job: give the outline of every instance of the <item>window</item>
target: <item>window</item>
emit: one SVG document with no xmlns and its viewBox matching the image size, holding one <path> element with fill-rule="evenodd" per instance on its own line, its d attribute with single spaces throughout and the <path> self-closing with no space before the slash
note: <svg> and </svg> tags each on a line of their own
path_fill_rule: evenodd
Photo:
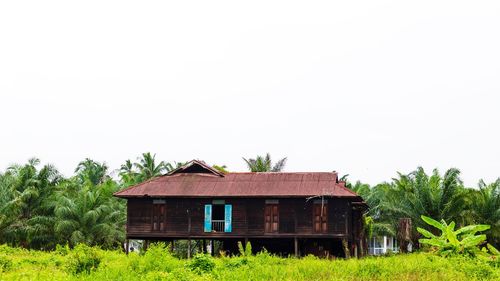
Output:
<svg viewBox="0 0 500 281">
<path fill-rule="evenodd" d="M 166 229 L 166 201 L 164 200 L 153 200 L 152 221 L 152 230 L 155 231 L 165 231 Z"/>
<path fill-rule="evenodd" d="M 313 207 L 313 224 L 314 232 L 319 233 L 327 233 L 328 229 L 327 228 L 328 217 L 327 206 L 326 201 L 320 202 L 322 201 L 318 202 L 314 202 Z"/>
<path fill-rule="evenodd" d="M 205 205 L 205 211 L 204 232 L 232 232 L 232 205 L 228 204 L 223 204 L 226 203 L 222 200 L 214 200 L 212 205 Z"/>
<path fill-rule="evenodd" d="M 265 209 L 265 232 L 268 233 L 277 233 L 279 230 L 279 210 L 277 200 L 276 203 L 272 202 L 266 202 Z"/>
</svg>

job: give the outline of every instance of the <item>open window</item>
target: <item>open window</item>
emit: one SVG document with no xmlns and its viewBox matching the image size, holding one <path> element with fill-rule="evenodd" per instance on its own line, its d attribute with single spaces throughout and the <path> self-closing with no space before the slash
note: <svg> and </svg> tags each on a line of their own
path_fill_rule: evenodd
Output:
<svg viewBox="0 0 500 281">
<path fill-rule="evenodd" d="M 279 232 L 279 209 L 278 200 L 266 200 L 265 209 L 265 233 L 275 233 Z"/>
<path fill-rule="evenodd" d="M 151 222 L 152 230 L 155 231 L 165 231 L 166 229 L 166 200 L 153 200 L 153 207 L 152 211 Z"/>
<path fill-rule="evenodd" d="M 212 204 L 205 205 L 205 215 L 204 232 L 232 232 L 232 205 L 228 204 L 225 204 L 224 200 L 213 200 Z"/>
</svg>

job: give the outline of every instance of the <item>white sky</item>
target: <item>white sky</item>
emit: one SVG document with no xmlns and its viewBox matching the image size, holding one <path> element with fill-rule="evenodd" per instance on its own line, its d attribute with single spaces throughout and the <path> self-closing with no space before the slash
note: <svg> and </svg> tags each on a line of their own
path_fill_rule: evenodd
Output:
<svg viewBox="0 0 500 281">
<path fill-rule="evenodd" d="M 0 169 L 35 156 L 56 165 L 65 175 L 70 175 L 78 162 L 87 157 L 106 162 L 112 169 L 146 151 L 156 152 L 158 158 L 169 161 L 183 161 L 195 158 L 214 164 L 226 164 L 232 172 L 246 170 L 242 158 L 270 152 L 274 158 L 289 156 L 287 171 L 336 171 L 351 178 L 374 184 L 394 177 L 397 171 L 408 172 L 421 165 L 428 169 L 458 167 L 467 185 L 475 185 L 481 177 L 490 182 L 500 176 L 500 1 L 494 1 L 261 1 L 71 1 L 0 1 Z"/>
</svg>

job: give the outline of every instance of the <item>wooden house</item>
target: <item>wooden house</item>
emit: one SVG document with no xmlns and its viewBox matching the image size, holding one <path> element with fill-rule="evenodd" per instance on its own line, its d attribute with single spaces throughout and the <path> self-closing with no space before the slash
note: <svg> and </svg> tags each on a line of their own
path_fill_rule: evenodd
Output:
<svg viewBox="0 0 500 281">
<path fill-rule="evenodd" d="M 345 187 L 345 183 L 339 180 L 336 172 L 289 172 L 256 173 L 251 172 L 235 173 L 222 173 L 200 161 L 193 160 L 184 166 L 164 175 L 117 192 L 115 196 L 127 199 L 127 214 L 126 233 L 127 239 L 137 239 L 161 241 L 190 240 L 221 240 L 224 249 L 232 252 L 236 250 L 237 241 L 250 241 L 255 251 L 264 248 L 271 252 L 283 254 L 333 256 L 360 255 L 362 243 L 362 214 L 367 206 L 357 194 Z"/>
</svg>

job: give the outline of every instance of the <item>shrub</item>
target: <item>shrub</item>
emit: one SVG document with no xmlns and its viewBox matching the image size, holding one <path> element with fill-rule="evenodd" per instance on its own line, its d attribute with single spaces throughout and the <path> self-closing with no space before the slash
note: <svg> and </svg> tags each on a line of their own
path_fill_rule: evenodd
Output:
<svg viewBox="0 0 500 281">
<path fill-rule="evenodd" d="M 4 255 L 0 255 L 0 272 L 4 272 L 9 271 L 12 267 L 12 263 L 11 259 Z"/>
<path fill-rule="evenodd" d="M 67 243 L 65 246 L 63 246 L 58 244 L 57 246 L 56 244 L 56 247 L 55 252 L 60 255 L 63 256 L 69 255 L 67 254 L 69 253 L 71 249 L 69 247 Z"/>
<path fill-rule="evenodd" d="M 163 271 L 170 272 L 177 267 L 181 266 L 179 260 L 171 255 L 170 251 L 165 243 L 154 243 L 148 248 L 141 260 L 139 264 L 131 258 L 131 262 L 137 263 L 133 266 L 141 272 L 158 271 Z"/>
<path fill-rule="evenodd" d="M 242 241 L 238 241 L 238 249 L 241 256 L 251 256 L 252 254 L 252 248 L 250 242 L 247 242 L 244 248 L 243 245 L 241 242 Z"/>
<path fill-rule="evenodd" d="M 481 232 L 489 229 L 490 225 L 471 225 L 455 230 L 455 221 L 448 224 L 443 220 L 439 222 L 431 218 L 425 216 L 421 216 L 422 220 L 441 231 L 441 235 L 437 236 L 426 230 L 421 228 L 417 228 L 417 231 L 427 238 L 419 239 L 420 243 L 429 245 L 435 248 L 440 255 L 445 256 L 461 255 L 468 256 L 476 256 L 479 254 L 487 254 L 487 251 L 480 251 L 479 246 L 481 244 L 486 240 L 486 235 L 482 234 L 480 235 L 476 235 L 477 232 Z M 488 246 L 494 256 L 496 250 L 493 246 L 489 245 Z"/>
<path fill-rule="evenodd" d="M 194 272 L 199 273 L 197 274 L 212 272 L 212 271 L 215 267 L 215 263 L 214 258 L 209 255 L 205 254 L 198 254 L 194 256 L 194 257 L 188 265 L 189 268 Z"/>
<path fill-rule="evenodd" d="M 101 257 L 97 249 L 83 244 L 79 244 L 68 254 L 67 263 L 67 269 L 70 273 L 74 274 L 87 273 L 87 274 L 94 270 L 98 268 L 101 261 Z"/>
</svg>

